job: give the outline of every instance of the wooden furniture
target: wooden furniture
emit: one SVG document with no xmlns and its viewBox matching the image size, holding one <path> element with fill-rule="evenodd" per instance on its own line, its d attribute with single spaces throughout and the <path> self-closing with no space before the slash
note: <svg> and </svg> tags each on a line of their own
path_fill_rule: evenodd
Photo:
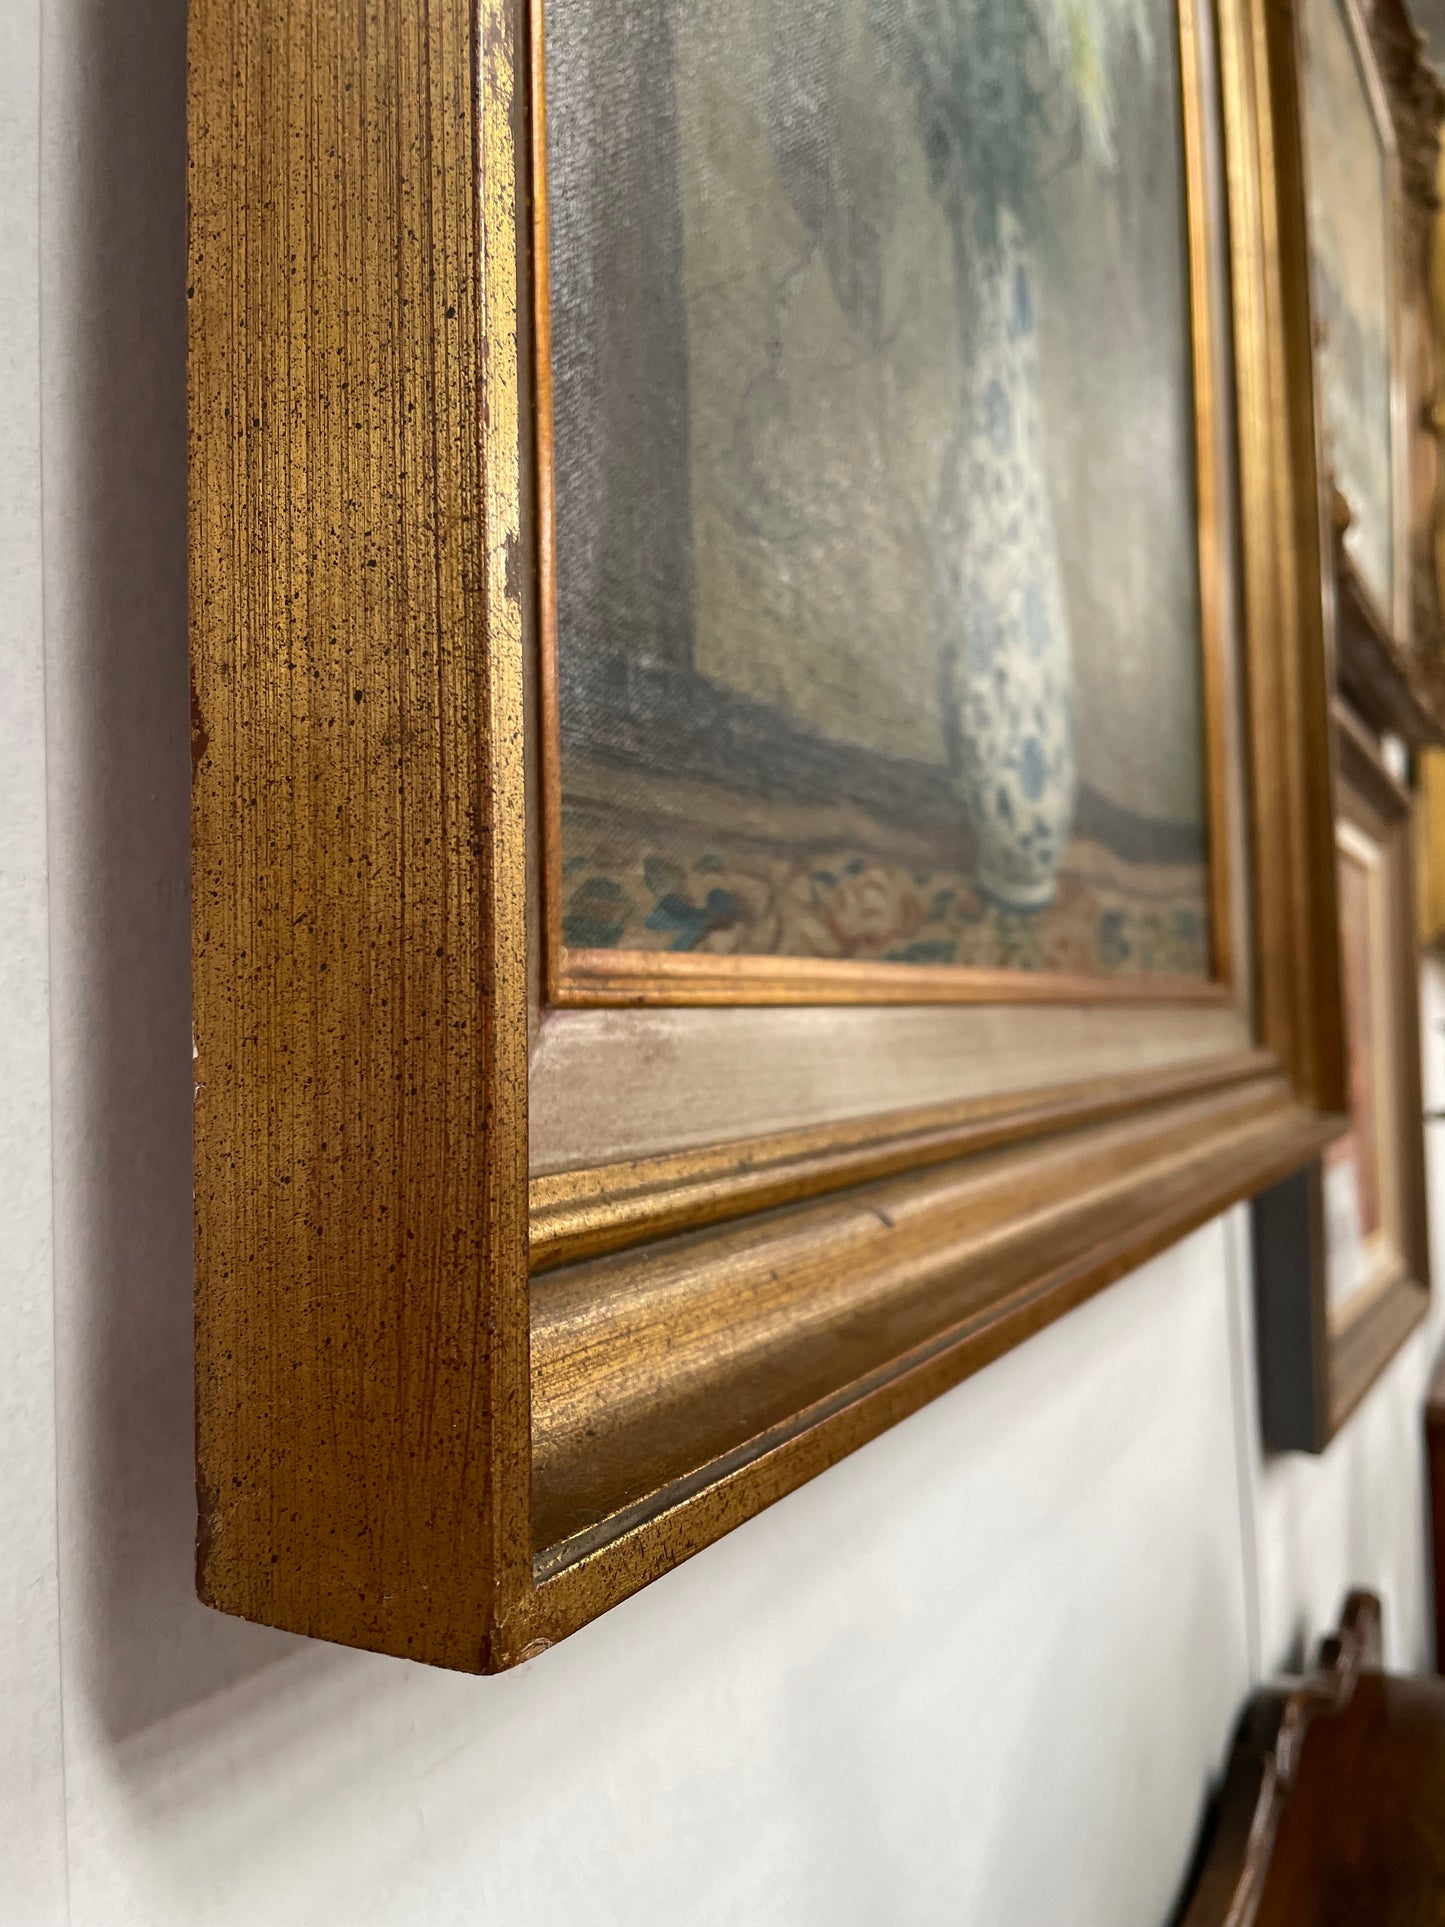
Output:
<svg viewBox="0 0 1445 1927">
<path fill-rule="evenodd" d="M 1445 1919 L 1445 1682 L 1392 1676 L 1380 1672 L 1380 1602 L 1363 1592 L 1350 1597 L 1339 1634 L 1324 1644 L 1316 1671 L 1307 1679 L 1282 1682 L 1256 1695 L 1239 1730 L 1200 1874 L 1178 1920 L 1178 1927 L 1429 1927 Z"/>
</svg>

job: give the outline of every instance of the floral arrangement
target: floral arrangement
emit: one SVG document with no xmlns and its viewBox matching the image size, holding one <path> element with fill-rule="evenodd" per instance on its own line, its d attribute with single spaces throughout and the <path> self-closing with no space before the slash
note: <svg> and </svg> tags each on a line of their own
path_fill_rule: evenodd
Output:
<svg viewBox="0 0 1445 1927">
<path fill-rule="evenodd" d="M 1147 71 L 1153 56 L 1148 0 L 872 0 L 873 30 L 887 57 L 908 77 L 915 97 L 933 191 L 960 225 L 971 215 L 972 239 L 992 245 L 1006 211 L 1028 227 L 1027 215 L 1037 188 L 1041 135 L 1072 134 L 1097 165 L 1114 166 L 1117 109 L 1113 78 L 1126 45 L 1133 42 Z"/>
</svg>

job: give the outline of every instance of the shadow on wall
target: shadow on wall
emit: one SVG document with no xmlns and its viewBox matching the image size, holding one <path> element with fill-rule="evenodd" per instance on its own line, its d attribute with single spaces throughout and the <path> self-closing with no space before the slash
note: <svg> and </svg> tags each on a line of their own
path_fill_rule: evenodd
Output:
<svg viewBox="0 0 1445 1927">
<path fill-rule="evenodd" d="M 63 1601 L 67 1668 L 80 1673 L 94 1714 L 113 1739 L 134 1732 L 293 1651 L 296 1641 L 211 1614 L 195 1601 L 192 1390 L 185 406 L 185 0 L 77 0 L 55 8 L 47 30 L 43 201 L 46 573 Z"/>
</svg>

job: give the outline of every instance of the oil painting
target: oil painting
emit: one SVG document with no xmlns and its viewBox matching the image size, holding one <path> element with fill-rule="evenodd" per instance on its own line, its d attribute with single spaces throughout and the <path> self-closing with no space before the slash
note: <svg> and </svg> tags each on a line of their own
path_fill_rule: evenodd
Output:
<svg viewBox="0 0 1445 1927">
<path fill-rule="evenodd" d="M 827 959 L 1208 982 L 1213 966 L 1195 374 L 1181 25 L 1172 0 L 612 0 L 546 0 L 547 164 L 553 426 L 560 931 L 568 951 Z"/>
<path fill-rule="evenodd" d="M 1386 909 L 1379 851 L 1348 823 L 1341 826 L 1338 881 L 1341 923 L 1341 956 L 1350 1070 L 1350 1120 L 1348 1132 L 1331 1146 L 1325 1156 L 1325 1201 L 1328 1243 L 1327 1292 L 1332 1314 L 1370 1288 L 1388 1265 L 1391 1245 L 1382 1194 L 1384 1166 L 1380 1137 L 1388 1109 L 1381 1088 L 1389 1037 L 1388 1013 L 1381 1008 L 1386 972 L 1383 921 Z"/>
<path fill-rule="evenodd" d="M 1310 238 L 1319 350 L 1319 376 L 1328 459 L 1352 514 L 1346 544 L 1381 615 L 1390 622 L 1396 611 L 1396 490 L 1391 349 L 1392 166 L 1383 104 L 1375 97 L 1365 37 L 1352 0 L 1308 0 L 1301 13 Z"/>
</svg>

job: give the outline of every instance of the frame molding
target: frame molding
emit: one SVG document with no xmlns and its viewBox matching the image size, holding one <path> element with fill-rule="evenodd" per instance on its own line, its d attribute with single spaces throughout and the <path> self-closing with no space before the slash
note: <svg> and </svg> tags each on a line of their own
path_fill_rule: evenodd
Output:
<svg viewBox="0 0 1445 1927">
<path fill-rule="evenodd" d="M 526 751 L 536 549 L 528 302 L 526 22 L 514 0 L 375 0 L 363 10 L 308 0 L 191 0 L 191 577 L 194 698 L 198 1559 L 201 1596 L 222 1611 L 467 1671 L 511 1666 L 651 1580 L 1229 1204 L 1314 1156 L 1339 1128 L 1345 1093 L 1335 922 L 1328 704 L 1307 285 L 1287 17 L 1272 0 L 1220 0 L 1219 27 L 1236 364 L 1257 1047 L 1200 1079 L 1036 1093 L 1018 1102 L 739 1149 L 537 1198 L 539 1275 L 528 1280 L 528 838 L 540 803 Z"/>
</svg>

